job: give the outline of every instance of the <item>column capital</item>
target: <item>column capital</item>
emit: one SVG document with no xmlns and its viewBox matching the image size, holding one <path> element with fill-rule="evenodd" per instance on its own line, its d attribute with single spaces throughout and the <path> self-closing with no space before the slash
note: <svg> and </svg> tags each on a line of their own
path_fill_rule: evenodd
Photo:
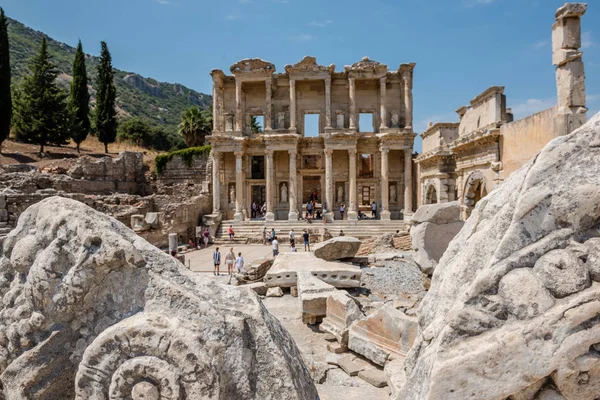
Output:
<svg viewBox="0 0 600 400">
<path fill-rule="evenodd" d="M 236 157 L 236 158 L 240 158 L 244 156 L 243 155 L 246 153 L 243 151 L 235 151 L 234 153 Z"/>
<path fill-rule="evenodd" d="M 290 156 L 292 155 L 296 156 L 294 155 L 297 155 L 297 150 L 295 149 L 288 149 L 288 153 Z"/>
<path fill-rule="evenodd" d="M 348 149 L 348 152 L 350 156 L 356 156 L 357 152 L 358 153 L 357 149 L 353 148 L 352 149 Z"/>
<path fill-rule="evenodd" d="M 386 155 L 389 153 L 390 149 L 387 147 L 383 147 L 381 148 L 380 149 L 381 153 Z"/>
<path fill-rule="evenodd" d="M 271 157 L 273 156 L 274 150 L 270 149 L 266 149 L 265 151 L 265 155 Z"/>
<path fill-rule="evenodd" d="M 379 80 L 380 80 L 380 84 L 385 84 L 387 77 L 385 76 L 381 77 Z"/>
<path fill-rule="evenodd" d="M 350 84 L 354 85 L 355 83 L 355 78 L 353 77 L 349 77 L 348 79 Z"/>
<path fill-rule="evenodd" d="M 326 76 L 328 77 L 324 78 L 325 83 L 329 85 L 331 84 L 331 78 L 330 76 Z"/>
<path fill-rule="evenodd" d="M 333 152 L 333 149 L 324 149 L 324 153 L 328 156 L 331 156 Z"/>
<path fill-rule="evenodd" d="M 295 87 L 295 83 L 296 81 L 294 79 L 290 79 L 289 82 L 290 87 Z"/>
</svg>

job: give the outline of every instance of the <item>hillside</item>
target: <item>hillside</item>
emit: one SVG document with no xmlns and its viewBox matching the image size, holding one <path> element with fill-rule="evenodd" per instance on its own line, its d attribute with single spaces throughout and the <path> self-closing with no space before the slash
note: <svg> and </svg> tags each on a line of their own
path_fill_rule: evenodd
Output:
<svg viewBox="0 0 600 400">
<path fill-rule="evenodd" d="M 212 103 L 212 97 L 192 90 L 182 85 L 159 82 L 150 78 L 145 78 L 137 74 L 115 69 L 115 83 L 117 90 L 117 103 L 119 115 L 123 117 L 130 116 L 144 118 L 151 124 L 155 126 L 162 126 L 165 130 L 173 132 L 177 129 L 181 113 L 187 108 L 195 105 L 207 110 Z M 11 54 L 11 63 L 13 78 L 13 84 L 18 82 L 27 72 L 27 66 L 30 58 L 38 52 L 41 40 L 43 34 L 28 27 L 15 20 L 9 19 L 9 25 L 8 29 Z M 65 86 L 70 82 L 72 65 L 75 52 L 75 48 L 47 37 L 49 49 L 53 61 L 62 73 L 59 78 Z M 96 70 L 100 58 L 87 55 L 87 68 L 92 87 L 90 92 L 92 96 L 92 102 L 95 102 Z M 118 60 L 113 59 L 113 65 L 118 65 Z M 92 44 L 83 43 L 84 49 Z"/>
</svg>

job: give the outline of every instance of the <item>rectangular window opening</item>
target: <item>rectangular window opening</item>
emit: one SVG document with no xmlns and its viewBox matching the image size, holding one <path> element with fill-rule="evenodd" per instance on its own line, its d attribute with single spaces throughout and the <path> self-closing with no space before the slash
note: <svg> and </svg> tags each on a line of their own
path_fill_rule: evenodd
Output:
<svg viewBox="0 0 600 400">
<path fill-rule="evenodd" d="M 360 158 L 359 173 L 360 178 L 372 178 L 374 170 L 374 158 L 373 154 L 361 154 Z"/>
<path fill-rule="evenodd" d="M 262 133 L 264 132 L 264 116 L 262 115 L 258 115 L 256 116 L 252 116 L 251 127 L 251 131 L 253 134 Z"/>
<path fill-rule="evenodd" d="M 305 114 L 304 119 L 304 137 L 319 137 L 319 114 Z"/>
<path fill-rule="evenodd" d="M 373 114 L 371 113 L 360 113 L 359 116 L 359 132 L 374 132 L 373 121 Z"/>
<path fill-rule="evenodd" d="M 252 179 L 265 179 L 265 157 L 263 156 L 253 156 L 252 158 L 252 162 L 251 171 Z"/>
</svg>

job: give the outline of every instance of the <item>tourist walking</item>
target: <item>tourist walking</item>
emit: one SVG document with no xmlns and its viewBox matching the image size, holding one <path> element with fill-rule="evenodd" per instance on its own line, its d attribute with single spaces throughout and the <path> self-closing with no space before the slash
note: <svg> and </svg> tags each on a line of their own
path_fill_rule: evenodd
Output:
<svg viewBox="0 0 600 400">
<path fill-rule="evenodd" d="M 235 265 L 238 272 L 238 274 L 240 274 L 244 265 L 244 260 L 240 251 L 238 254 L 238 256 L 235 261 Z"/>
<path fill-rule="evenodd" d="M 228 229 L 228 232 L 230 241 L 233 241 L 234 239 L 234 233 L 235 235 L 233 228 L 231 224 Z"/>
<path fill-rule="evenodd" d="M 266 227 L 263 226 L 262 230 L 261 231 L 262 235 L 263 245 L 267 245 L 267 232 Z"/>
<path fill-rule="evenodd" d="M 290 244 L 292 247 L 295 243 L 295 236 L 293 228 L 292 228 L 289 233 L 289 238 Z"/>
<path fill-rule="evenodd" d="M 209 247 L 208 246 L 210 235 L 208 228 L 207 227 L 203 233 L 203 240 L 205 248 Z"/>
<path fill-rule="evenodd" d="M 226 257 L 225 261 L 228 269 L 228 274 L 231 276 L 233 272 L 233 267 L 235 260 L 235 254 L 232 247 L 226 256 Z"/>
<path fill-rule="evenodd" d="M 310 237 L 306 229 L 305 229 L 303 234 L 303 238 L 305 251 L 310 251 L 310 243 L 309 241 Z"/>
<path fill-rule="evenodd" d="M 272 242 L 272 247 L 273 255 L 274 257 L 278 256 L 279 252 L 279 244 L 277 239 L 274 235 Z"/>
<path fill-rule="evenodd" d="M 220 276 L 220 268 L 221 258 L 221 254 L 219 251 L 219 247 L 217 247 L 214 252 L 213 255 L 214 269 L 213 274 L 219 276 Z"/>
<path fill-rule="evenodd" d="M 377 205 L 375 201 L 373 201 L 371 206 L 372 212 L 372 216 L 373 218 L 377 218 Z"/>
<path fill-rule="evenodd" d="M 313 208 L 312 201 L 308 201 L 306 207 L 306 216 L 309 220 L 312 215 L 312 210 Z"/>
<path fill-rule="evenodd" d="M 342 220 L 344 219 L 345 205 L 343 202 L 340 206 L 340 210 L 338 211 L 340 211 L 341 219 Z"/>
<path fill-rule="evenodd" d="M 253 201 L 251 208 L 251 218 L 254 219 L 256 218 L 257 214 L 257 209 L 258 207 L 256 201 Z"/>
</svg>

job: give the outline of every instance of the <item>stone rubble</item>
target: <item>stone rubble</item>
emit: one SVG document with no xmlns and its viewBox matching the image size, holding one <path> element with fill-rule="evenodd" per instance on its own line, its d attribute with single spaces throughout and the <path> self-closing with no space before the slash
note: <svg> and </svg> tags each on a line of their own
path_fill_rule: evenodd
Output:
<svg viewBox="0 0 600 400">
<path fill-rule="evenodd" d="M 361 242 L 358 238 L 346 236 L 336 237 L 317 244 L 313 246 L 313 252 L 315 256 L 324 260 L 329 261 L 348 259 L 354 257 L 360 248 Z"/>
</svg>

